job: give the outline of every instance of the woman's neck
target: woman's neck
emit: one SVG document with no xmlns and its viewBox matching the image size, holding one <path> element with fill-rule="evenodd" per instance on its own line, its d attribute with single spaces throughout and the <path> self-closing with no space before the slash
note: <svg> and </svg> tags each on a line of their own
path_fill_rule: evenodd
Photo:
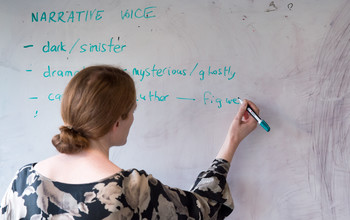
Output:
<svg viewBox="0 0 350 220">
<path fill-rule="evenodd" d="M 37 172 L 50 179 L 59 182 L 77 184 L 95 182 L 110 176 L 117 173 L 121 171 L 121 168 L 120 168 L 109 160 L 108 155 L 108 149 L 102 148 L 99 144 L 98 146 L 90 145 L 92 146 L 78 153 L 72 154 L 68 154 L 60 153 L 55 156 L 42 161 L 36 164 L 35 168 Z"/>
</svg>

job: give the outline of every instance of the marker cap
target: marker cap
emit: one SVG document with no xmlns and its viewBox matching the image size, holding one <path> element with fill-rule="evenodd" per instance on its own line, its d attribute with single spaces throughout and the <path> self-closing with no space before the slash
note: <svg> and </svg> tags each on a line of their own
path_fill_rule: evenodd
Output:
<svg viewBox="0 0 350 220">
<path fill-rule="evenodd" d="M 263 120 L 260 122 L 261 127 L 263 127 L 268 133 L 270 130 L 270 128 L 268 124 Z"/>
</svg>

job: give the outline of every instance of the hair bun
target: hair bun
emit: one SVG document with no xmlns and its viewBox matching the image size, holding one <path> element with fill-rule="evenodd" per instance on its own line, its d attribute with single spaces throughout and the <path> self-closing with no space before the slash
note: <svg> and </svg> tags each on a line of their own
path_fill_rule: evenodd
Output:
<svg viewBox="0 0 350 220">
<path fill-rule="evenodd" d="M 64 153 L 75 153 L 87 148 L 89 143 L 88 139 L 85 136 L 82 132 L 75 129 L 71 126 L 64 125 L 59 128 L 60 132 L 60 134 L 55 135 L 52 140 L 53 145 L 54 145 L 59 152 Z"/>
</svg>

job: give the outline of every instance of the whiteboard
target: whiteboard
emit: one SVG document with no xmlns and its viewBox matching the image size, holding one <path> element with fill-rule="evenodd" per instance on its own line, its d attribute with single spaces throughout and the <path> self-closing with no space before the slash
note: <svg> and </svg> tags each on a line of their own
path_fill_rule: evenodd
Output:
<svg viewBox="0 0 350 220">
<path fill-rule="evenodd" d="M 4 193 L 16 170 L 24 164 L 39 161 L 57 153 L 50 140 L 62 123 L 60 116 L 60 99 L 65 86 L 76 72 L 89 65 L 108 64 L 121 67 L 131 74 L 137 86 L 138 106 L 126 146 L 111 149 L 110 159 L 123 169 L 134 168 L 143 169 L 170 186 L 189 189 L 199 172 L 207 168 L 220 148 L 229 125 L 239 106 L 234 99 L 238 96 L 252 100 L 259 106 L 262 118 L 269 123 L 271 130 L 268 134 L 260 126 L 240 144 L 232 163 L 228 180 L 236 208 L 229 218 L 249 220 L 262 219 L 342 220 L 350 218 L 350 152 L 349 148 L 350 102 L 349 97 L 350 73 L 350 28 L 350 2 L 345 0 L 273 1 L 226 0 L 218 1 L 111 1 L 43 1 L 1 0 L 0 17 L 1 30 L 0 53 L 0 164 L 1 168 L 0 193 Z"/>
</svg>

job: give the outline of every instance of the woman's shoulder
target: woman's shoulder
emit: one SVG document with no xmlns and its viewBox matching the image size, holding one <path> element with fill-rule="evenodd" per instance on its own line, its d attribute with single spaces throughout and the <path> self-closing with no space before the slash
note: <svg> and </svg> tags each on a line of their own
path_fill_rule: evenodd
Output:
<svg viewBox="0 0 350 220">
<path fill-rule="evenodd" d="M 34 167 L 36 163 L 36 162 L 32 163 L 29 163 L 25 165 L 24 165 L 18 169 L 14 178 L 14 180 L 16 180 L 26 177 L 30 176 L 30 175 L 35 173 Z"/>
<path fill-rule="evenodd" d="M 36 174 L 34 169 L 33 168 L 36 163 L 29 163 L 19 168 L 16 173 L 14 177 L 11 182 L 9 190 L 10 188 L 12 191 L 16 191 L 19 195 L 23 193 L 27 187 L 28 184 L 32 184 L 35 179 Z"/>
<path fill-rule="evenodd" d="M 122 178 L 123 182 L 127 182 L 128 186 L 133 185 L 142 185 L 143 183 L 148 184 L 148 182 L 154 183 L 154 184 L 159 181 L 150 174 L 149 174 L 144 170 L 140 170 L 135 168 L 131 168 L 133 169 L 123 170 L 118 174 L 116 175 Z"/>
<path fill-rule="evenodd" d="M 124 170 L 124 169 L 119 173 L 122 175 L 126 177 L 132 176 L 130 177 L 139 176 L 149 176 L 149 175 L 146 171 L 141 169 L 142 170 L 135 168 L 130 168 L 132 169 L 128 169 Z"/>
<path fill-rule="evenodd" d="M 33 171 L 34 166 L 38 163 L 36 162 L 31 162 L 33 163 L 29 163 L 22 166 L 17 170 L 18 174 L 20 172 L 29 172 Z"/>
</svg>

